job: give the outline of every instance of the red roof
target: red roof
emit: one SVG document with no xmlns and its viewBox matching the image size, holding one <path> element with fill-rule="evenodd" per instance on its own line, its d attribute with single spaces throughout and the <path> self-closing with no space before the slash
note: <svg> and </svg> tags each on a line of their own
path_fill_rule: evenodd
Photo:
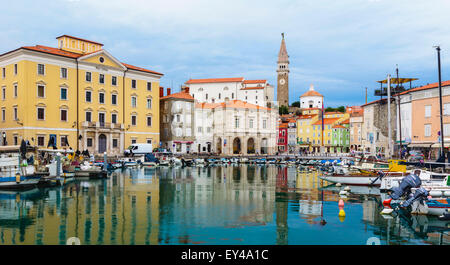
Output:
<svg viewBox="0 0 450 265">
<path fill-rule="evenodd" d="M 349 119 L 345 119 L 347 120 L 342 121 L 341 124 L 349 124 Z"/>
<path fill-rule="evenodd" d="M 55 38 L 58 39 L 64 37 L 72 38 L 75 39 L 91 43 L 96 44 L 103 46 L 103 44 L 101 43 L 96 42 L 80 38 L 68 35 L 62 35 L 58 37 Z"/>
<path fill-rule="evenodd" d="M 266 80 L 246 80 L 242 83 L 247 84 L 263 83 L 265 83 L 268 81 Z"/>
<path fill-rule="evenodd" d="M 188 80 L 185 84 L 189 84 L 206 83 L 218 83 L 237 82 L 241 82 L 245 79 L 243 77 L 239 77 L 237 78 L 219 78 L 201 79 L 192 79 Z"/>
<path fill-rule="evenodd" d="M 143 68 L 127 64 L 122 62 L 123 65 L 129 69 L 140 71 L 151 73 L 159 75 L 164 75 L 161 73 L 157 72 Z"/>
<path fill-rule="evenodd" d="M 324 124 L 331 124 L 335 122 L 341 118 L 324 118 Z M 314 123 L 311 125 L 320 125 L 322 124 L 322 120 L 319 120 Z"/>
<path fill-rule="evenodd" d="M 166 96 L 160 98 L 160 100 L 165 99 L 172 98 L 185 99 L 190 100 L 194 100 L 194 99 L 190 94 L 183 91 L 182 92 L 174 93 L 170 95 Z"/>
<path fill-rule="evenodd" d="M 423 90 L 434 88 L 437 88 L 439 85 L 439 83 L 438 82 L 434 83 L 428 84 L 424 86 L 418 87 L 401 92 L 400 95 L 405 94 L 411 92 L 413 92 Z M 448 86 L 450 86 L 450 80 L 446 81 L 442 81 L 441 83 L 441 87 Z"/>
<path fill-rule="evenodd" d="M 318 114 L 314 114 L 316 115 L 301 115 L 297 116 L 297 119 L 309 119 Z"/>
<path fill-rule="evenodd" d="M 322 97 L 324 96 L 322 95 L 321 94 L 314 90 L 310 90 L 308 91 L 299 97 L 317 96 Z"/>
<path fill-rule="evenodd" d="M 332 127 L 335 128 L 345 129 L 347 128 L 341 125 L 336 125 Z"/>
<path fill-rule="evenodd" d="M 56 48 L 41 45 L 38 45 L 34 46 L 24 46 L 15 50 L 23 49 L 40 52 L 71 58 L 75 59 L 84 56 L 88 55 L 86 54 L 82 54 L 71 52 Z M 121 63 L 129 69 L 145 72 L 151 73 L 159 75 L 163 75 L 164 74 L 160 73 L 154 71 L 139 67 L 131 65 L 125 63 Z M 6 54 L 12 52 L 11 50 L 10 52 L 4 53 Z"/>
</svg>

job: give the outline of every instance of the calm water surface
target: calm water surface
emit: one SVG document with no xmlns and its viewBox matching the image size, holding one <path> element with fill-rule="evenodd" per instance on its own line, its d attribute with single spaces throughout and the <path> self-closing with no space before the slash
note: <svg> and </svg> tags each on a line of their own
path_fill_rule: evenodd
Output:
<svg viewBox="0 0 450 265">
<path fill-rule="evenodd" d="M 0 192 L 0 244 L 66 244 L 67 238 L 78 237 L 82 244 L 231 244 L 347 244 L 365 245 L 370 237 L 380 238 L 381 244 L 449 244 L 450 221 L 438 221 L 435 217 L 402 215 L 387 219 L 380 215 L 382 201 L 378 190 L 361 187 L 352 187 L 352 193 L 345 198 L 345 218 L 339 217 L 339 189 L 317 180 L 317 173 L 301 173 L 294 167 L 240 165 L 242 166 L 173 168 L 168 167 L 129 169 L 113 172 L 106 180 L 77 180 L 63 187 L 30 190 L 26 192 Z"/>
</svg>

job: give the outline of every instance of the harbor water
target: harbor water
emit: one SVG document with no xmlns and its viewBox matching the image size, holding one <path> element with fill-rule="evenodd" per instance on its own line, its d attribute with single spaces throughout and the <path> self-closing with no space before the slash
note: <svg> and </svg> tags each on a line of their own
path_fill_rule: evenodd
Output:
<svg viewBox="0 0 450 265">
<path fill-rule="evenodd" d="M 67 243 L 68 239 L 75 238 L 83 245 L 143 245 L 186 244 L 239 245 L 243 244 L 274 245 L 362 245 L 370 243 L 385 245 L 422 244 L 450 244 L 450 221 L 441 221 L 432 216 L 401 215 L 386 217 L 381 216 L 382 200 L 378 188 L 350 187 L 350 192 L 343 197 L 338 194 L 343 188 L 328 185 L 317 178 L 318 172 L 299 172 L 296 167 L 268 165 L 228 165 L 207 167 L 179 167 L 129 168 L 112 172 L 107 179 L 93 180 L 76 180 L 61 187 L 45 188 L 21 192 L 0 191 L 0 244 L 54 245 Z M 341 198 L 344 203 L 345 216 L 340 216 L 338 203 Z"/>
</svg>

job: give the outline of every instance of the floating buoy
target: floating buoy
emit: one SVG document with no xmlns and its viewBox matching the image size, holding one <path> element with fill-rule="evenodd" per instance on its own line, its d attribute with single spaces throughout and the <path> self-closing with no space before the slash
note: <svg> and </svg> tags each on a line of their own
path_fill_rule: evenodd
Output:
<svg viewBox="0 0 450 265">
<path fill-rule="evenodd" d="M 383 201 L 383 205 L 385 206 L 389 206 L 392 200 L 392 198 L 388 199 L 387 199 Z"/>
<path fill-rule="evenodd" d="M 339 216 L 339 220 L 342 222 L 344 222 L 345 218 L 345 214 L 344 216 Z"/>
<path fill-rule="evenodd" d="M 344 202 L 341 198 L 338 203 L 339 208 L 340 207 L 344 207 Z"/>
<path fill-rule="evenodd" d="M 341 183 L 337 183 L 336 186 L 337 187 L 341 187 L 343 185 Z"/>
<path fill-rule="evenodd" d="M 391 208 L 384 208 L 381 213 L 383 215 L 388 215 L 392 213 L 393 211 L 393 209 Z"/>
<path fill-rule="evenodd" d="M 343 189 L 346 191 L 350 191 L 352 189 L 348 186 L 347 186 Z"/>
<path fill-rule="evenodd" d="M 339 217 L 345 217 L 345 212 L 342 208 L 339 212 Z"/>
</svg>

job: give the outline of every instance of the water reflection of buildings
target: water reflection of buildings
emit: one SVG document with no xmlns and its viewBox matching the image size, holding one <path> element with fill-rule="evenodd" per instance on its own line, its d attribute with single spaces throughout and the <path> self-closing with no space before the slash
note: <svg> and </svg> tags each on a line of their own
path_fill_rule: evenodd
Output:
<svg viewBox="0 0 450 265">
<path fill-rule="evenodd" d="M 2 236 L 3 244 L 65 244 L 69 237 L 78 237 L 83 244 L 157 244 L 158 233 L 159 203 L 159 183 L 153 172 L 142 171 L 130 172 L 130 176 L 124 176 L 114 173 L 106 180 L 73 182 L 61 188 L 36 190 L 36 196 L 32 199 L 24 198 L 25 205 L 29 207 L 16 207 L 12 210 L 14 215 L 18 216 L 18 225 L 10 226 L 0 225 Z M 5 203 L 13 203 L 2 199 L 0 212 L 5 213 Z M 21 235 L 19 239 L 15 236 L 18 230 Z M 146 232 L 142 234 L 142 227 L 145 227 Z M 24 229 L 23 224 L 31 223 Z"/>
<path fill-rule="evenodd" d="M 160 222 L 160 240 L 165 243 L 194 243 L 189 237 L 188 229 L 195 227 L 239 227 L 249 225 L 263 225 L 273 220 L 275 193 L 275 168 L 250 165 L 241 166 L 210 167 L 176 168 L 158 168 L 158 173 L 165 181 L 161 180 L 160 189 L 160 203 L 161 207 Z M 172 238 L 175 229 L 180 229 L 174 233 L 180 236 Z M 173 222 L 178 222 L 178 226 L 173 226 Z"/>
</svg>

